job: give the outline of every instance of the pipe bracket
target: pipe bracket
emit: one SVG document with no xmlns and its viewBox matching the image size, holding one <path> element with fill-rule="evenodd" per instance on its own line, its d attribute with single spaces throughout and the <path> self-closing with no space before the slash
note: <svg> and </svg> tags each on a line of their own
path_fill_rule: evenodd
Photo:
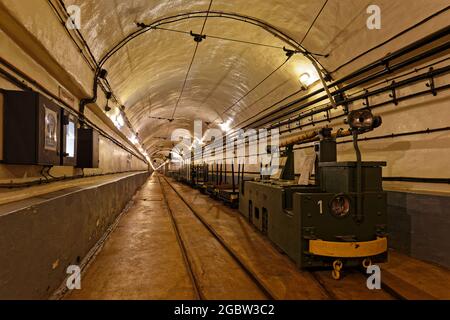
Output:
<svg viewBox="0 0 450 320">
<path fill-rule="evenodd" d="M 433 67 L 430 67 L 429 70 L 430 77 L 429 78 L 429 82 L 427 83 L 426 84 L 427 87 L 429 87 L 431 92 L 433 96 L 435 96 L 437 95 L 437 91 L 436 91 L 434 79 L 433 72 Z"/>
<path fill-rule="evenodd" d="M 391 97 L 394 104 L 395 105 L 397 106 L 398 105 L 398 101 L 396 92 L 395 88 L 396 82 L 394 81 L 393 80 L 391 84 L 392 90 L 391 88 L 392 92 L 390 95 L 389 93 L 389 97 Z"/>
</svg>

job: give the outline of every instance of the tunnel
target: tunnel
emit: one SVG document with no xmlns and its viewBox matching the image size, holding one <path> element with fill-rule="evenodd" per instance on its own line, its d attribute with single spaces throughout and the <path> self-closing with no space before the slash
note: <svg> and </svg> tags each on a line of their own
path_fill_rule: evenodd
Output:
<svg viewBox="0 0 450 320">
<path fill-rule="evenodd" d="M 436 0 L 359 0 L 97 0 L 0 0 L 0 300 L 105 300 L 184 301 L 203 300 L 254 301 L 260 315 L 270 315 L 270 302 L 277 300 L 450 300 L 450 55 L 449 1 Z M 170 311 L 173 318 L 213 316 L 212 306 L 203 313 L 200 305 L 176 304 Z M 237 318 L 249 312 L 244 305 L 221 310 Z"/>
</svg>

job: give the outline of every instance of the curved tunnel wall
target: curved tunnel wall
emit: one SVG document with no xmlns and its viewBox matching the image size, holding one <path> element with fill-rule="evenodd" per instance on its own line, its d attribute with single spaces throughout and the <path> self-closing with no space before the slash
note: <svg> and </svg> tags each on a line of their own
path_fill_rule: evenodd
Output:
<svg viewBox="0 0 450 320">
<path fill-rule="evenodd" d="M 27 30 L 20 29 L 24 34 L 17 32 L 18 28 L 14 25 L 20 23 L 15 19 L 20 17 L 20 13 L 16 12 L 17 16 L 12 16 L 7 9 L 2 8 L 2 22 L 0 34 L 1 44 L 1 57 L 8 62 L 56 96 L 61 97 L 61 90 L 69 94 L 73 100 L 68 103 L 77 111 L 79 99 L 91 94 L 89 87 L 92 80 L 86 65 L 64 32 L 62 27 L 53 19 L 40 19 L 35 22 L 42 28 L 47 27 L 59 40 L 60 45 L 56 46 L 54 51 L 47 47 L 42 48 L 39 44 L 39 40 Z M 99 148 L 99 169 L 85 169 L 85 175 L 111 173 L 129 171 L 148 170 L 148 165 L 142 160 L 143 156 L 137 157 L 139 153 L 135 148 L 126 138 L 131 135 L 127 132 L 123 134 L 115 128 L 110 119 L 98 111 L 98 106 L 107 103 L 103 95 L 98 98 L 98 105 L 90 106 L 86 111 L 86 117 L 102 130 L 133 152 L 133 154 L 114 143 L 106 137 L 100 135 Z M 0 182 L 18 182 L 24 179 L 40 178 L 40 166 L 10 165 L 0 164 Z M 51 169 L 52 176 L 64 176 L 79 175 L 81 170 L 70 166 L 64 167 L 56 166 Z M 0 88 L 7 90 L 23 90 L 3 76 L 0 80 Z M 41 4 L 29 8 L 39 11 L 47 12 L 47 8 Z M 24 84 L 39 92 L 33 84 L 25 80 Z M 3 151 L 3 130 L 1 130 L 0 151 Z M 0 92 L 0 107 L 3 107 L 3 96 Z M 57 47 L 62 49 L 57 57 Z M 29 6 L 20 6 L 25 10 Z M 0 152 L 0 161 L 4 152 Z M 57 72 L 61 68 L 65 72 Z M 0 112 L 1 119 L 4 112 Z M 58 31 L 63 32 L 58 36 Z M 45 65 L 41 62 L 45 60 Z M 19 75 L 18 79 L 22 80 Z"/>
<path fill-rule="evenodd" d="M 99 139 L 99 169 L 84 169 L 85 178 L 57 182 L 21 189 L 0 188 L 0 299 L 47 299 L 62 284 L 67 275 L 66 271 L 67 265 L 79 265 L 85 263 L 91 251 L 99 242 L 137 190 L 147 179 L 150 168 L 139 151 L 128 139 L 131 133 L 125 129 L 120 132 L 101 110 L 107 101 L 101 93 L 96 105 L 89 105 L 85 113 L 86 118 L 104 133 Z M 18 72 L 1 63 L 1 70 L 18 79 L 19 84 L 3 73 L 0 77 L 0 88 L 7 90 L 23 90 L 25 86 L 43 94 L 45 90 L 69 104 L 77 112 L 80 99 L 91 95 L 92 76 L 86 64 L 45 1 L 35 1 L 28 3 L 7 3 L 0 1 L 0 58 L 16 68 Z M 41 165 L 15 165 L 0 163 L 0 184 L 16 184 L 43 179 Z M 53 166 L 50 172 L 55 177 L 79 176 L 83 171 L 72 166 Z M 3 160 L 3 108 L 4 96 L 0 92 L 0 161 Z M 70 101 L 62 99 L 61 89 L 74 100 Z M 62 102 L 54 100 L 59 106 L 63 106 Z M 99 177 L 87 176 L 109 174 Z M 36 30 L 48 30 L 43 33 Z"/>
</svg>

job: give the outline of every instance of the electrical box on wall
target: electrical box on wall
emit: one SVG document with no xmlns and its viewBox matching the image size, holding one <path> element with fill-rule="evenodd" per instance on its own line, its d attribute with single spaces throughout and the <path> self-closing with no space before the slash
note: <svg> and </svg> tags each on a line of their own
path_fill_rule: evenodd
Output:
<svg viewBox="0 0 450 320">
<path fill-rule="evenodd" d="M 68 112 L 62 109 L 61 118 L 62 125 L 61 128 L 61 165 L 70 166 L 75 166 L 77 157 L 77 126 L 78 122 L 76 117 Z"/>
<path fill-rule="evenodd" d="M 14 91 L 4 90 L 4 106 L 3 110 L 4 132 L 4 153 L 3 162 L 10 164 L 60 165 L 61 147 L 60 143 L 61 133 L 61 108 L 56 104 L 44 96 L 36 92 Z"/>
<path fill-rule="evenodd" d="M 77 129 L 78 133 L 77 152 L 78 150 L 77 159 L 77 167 L 84 168 L 99 168 L 99 135 L 97 131 L 92 128 L 82 128 Z"/>
</svg>

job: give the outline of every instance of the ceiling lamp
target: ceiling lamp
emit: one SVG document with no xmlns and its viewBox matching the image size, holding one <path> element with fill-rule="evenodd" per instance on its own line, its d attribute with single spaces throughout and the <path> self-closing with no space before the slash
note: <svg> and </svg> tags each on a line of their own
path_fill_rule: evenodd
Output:
<svg viewBox="0 0 450 320">
<path fill-rule="evenodd" d="M 226 122 L 219 124 L 219 128 L 220 127 L 222 131 L 227 132 L 231 130 L 231 127 L 230 126 L 232 122 L 232 119 L 227 120 Z"/>
<path fill-rule="evenodd" d="M 350 112 L 345 122 L 347 124 L 351 127 L 351 130 L 356 132 L 360 134 L 366 132 L 370 131 L 378 127 L 382 124 L 382 120 L 380 116 L 374 116 L 370 110 L 365 109 L 363 110 L 355 110 Z"/>
<path fill-rule="evenodd" d="M 129 139 L 131 143 L 136 144 L 138 144 L 138 141 L 137 136 L 133 134 L 130 138 L 131 139 Z"/>
<path fill-rule="evenodd" d="M 120 128 L 119 129 L 123 127 L 125 123 L 122 114 L 119 113 L 116 117 L 115 121 L 116 127 Z"/>
</svg>

